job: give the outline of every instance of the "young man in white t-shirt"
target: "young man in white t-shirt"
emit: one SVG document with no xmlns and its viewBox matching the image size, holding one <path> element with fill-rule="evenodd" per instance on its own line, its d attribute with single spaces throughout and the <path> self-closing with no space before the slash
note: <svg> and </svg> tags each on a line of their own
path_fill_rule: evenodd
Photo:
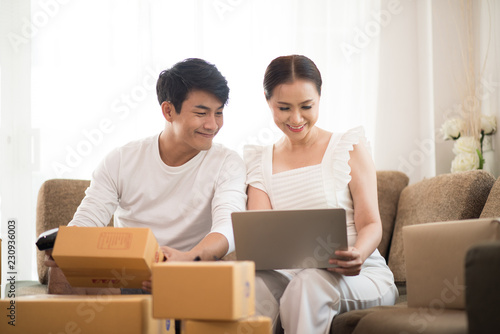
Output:
<svg viewBox="0 0 500 334">
<path fill-rule="evenodd" d="M 231 212 L 245 210 L 246 203 L 245 166 L 239 155 L 219 144 L 213 144 L 212 140 L 223 125 L 223 111 L 228 99 L 229 90 L 226 80 L 215 66 L 200 59 L 187 59 L 160 73 L 157 85 L 157 93 L 162 112 L 166 120 L 165 127 L 160 134 L 130 143 L 112 151 L 93 172 L 91 184 L 82 202 L 69 225 L 84 226 L 106 226 L 114 213 L 114 226 L 119 227 L 149 227 L 155 235 L 168 261 L 215 260 L 235 250 L 230 216 Z M 58 276 L 60 281 L 65 278 L 50 257 L 46 262 L 54 272 L 51 277 Z M 76 291 L 62 282 L 63 289 L 52 289 L 57 293 L 72 293 Z M 151 292 L 151 281 L 145 281 L 142 290 Z M 120 293 L 120 291 L 107 289 L 111 293 Z M 89 288 L 84 293 L 96 292 Z"/>
</svg>

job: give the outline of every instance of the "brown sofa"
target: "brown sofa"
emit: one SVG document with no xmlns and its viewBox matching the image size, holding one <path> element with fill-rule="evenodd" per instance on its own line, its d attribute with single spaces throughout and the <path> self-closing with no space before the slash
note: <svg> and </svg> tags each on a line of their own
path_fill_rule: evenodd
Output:
<svg viewBox="0 0 500 334">
<path fill-rule="evenodd" d="M 468 333 L 467 316 L 475 312 L 476 315 L 481 312 L 474 311 L 480 303 L 467 300 L 466 308 L 456 309 L 440 309 L 438 313 L 431 307 L 408 307 L 406 288 L 406 266 L 404 254 L 403 229 L 407 226 L 437 222 L 467 220 L 472 224 L 479 218 L 489 218 L 500 217 L 500 177 L 497 181 L 491 174 L 483 171 L 473 171 L 450 174 L 446 174 L 423 180 L 405 187 L 401 192 L 397 206 L 397 211 L 393 222 L 384 219 L 385 209 L 384 187 L 379 184 L 379 199 L 385 239 L 381 245 L 384 249 L 388 234 L 392 234 L 386 255 L 389 266 L 393 272 L 400 296 L 395 306 L 384 306 L 347 312 L 336 317 L 332 324 L 331 333 L 385 333 Z M 443 249 L 439 249 L 439 244 L 434 246 L 441 251 L 434 256 L 453 257 L 457 255 L 448 253 Z M 413 282 L 424 289 L 427 282 Z M 481 271 L 482 276 L 488 275 L 488 269 Z M 443 245 L 450 241 L 443 235 Z M 492 240 L 498 239 L 499 235 L 491 235 Z M 485 307 L 494 307 L 493 303 Z M 425 248 L 425 241 L 421 244 Z M 474 282 L 478 284 L 478 279 Z"/>
<path fill-rule="evenodd" d="M 411 323 L 409 319 L 415 311 L 407 306 L 405 263 L 403 252 L 403 243 L 402 232 L 404 226 L 444 221 L 471 219 L 482 217 L 500 217 L 500 182 L 487 172 L 475 171 L 441 175 L 408 185 L 409 179 L 405 174 L 395 171 L 378 171 L 377 176 L 379 205 L 383 226 L 383 237 L 378 249 L 386 259 L 394 275 L 400 294 L 397 304 L 391 307 L 375 307 L 367 310 L 351 311 L 335 317 L 331 329 L 331 333 L 420 333 Z M 90 181 L 56 179 L 46 181 L 39 191 L 37 207 L 37 235 L 46 230 L 69 223 L 86 190 Z M 427 329 L 426 333 L 467 333 L 466 320 L 467 316 L 465 310 L 441 312 Z M 38 253 L 38 269 L 40 285 L 47 287 L 47 269 L 43 264 L 43 253 Z M 37 292 L 46 291 L 37 287 Z M 396 329 L 390 332 L 391 326 Z"/>
</svg>

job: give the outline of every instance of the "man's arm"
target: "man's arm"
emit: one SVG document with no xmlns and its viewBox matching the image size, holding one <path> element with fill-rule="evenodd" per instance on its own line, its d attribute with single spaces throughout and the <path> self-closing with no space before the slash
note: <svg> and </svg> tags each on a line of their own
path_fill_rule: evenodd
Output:
<svg viewBox="0 0 500 334">
<path fill-rule="evenodd" d="M 86 195 L 79 206 L 72 220 L 68 225 L 71 226 L 103 227 L 108 225 L 118 205 L 119 201 L 118 178 L 119 154 L 118 150 L 114 150 L 105 158 L 93 172 L 90 187 L 85 191 Z"/>
<path fill-rule="evenodd" d="M 207 261 L 218 260 L 222 258 L 227 252 L 229 244 L 225 236 L 219 233 L 215 232 L 207 235 L 194 247 L 189 251 L 185 252 L 179 251 L 173 248 L 166 246 L 161 247 L 167 261 L 191 261 L 196 260 Z"/>
<path fill-rule="evenodd" d="M 226 158 L 219 174 L 212 202 L 212 224 L 211 233 L 207 237 L 213 234 L 219 234 L 225 237 L 226 242 L 219 246 L 219 250 L 225 250 L 225 253 L 219 254 L 214 254 L 219 258 L 234 251 L 234 239 L 231 216 L 232 212 L 244 211 L 246 207 L 247 196 L 246 191 L 246 168 L 242 159 L 237 153 L 231 152 Z M 209 240 L 220 240 L 215 236 L 211 236 Z"/>
<path fill-rule="evenodd" d="M 242 159 L 234 152 L 230 152 L 226 157 L 218 175 L 212 200 L 212 227 L 210 232 L 196 245 L 190 250 L 186 252 L 182 252 L 167 246 L 162 247 L 167 259 L 173 261 L 191 261 L 198 257 L 201 260 L 216 260 L 220 259 L 228 253 L 234 251 L 234 240 L 231 217 L 231 212 L 244 211 L 246 207 L 246 169 Z"/>
<path fill-rule="evenodd" d="M 110 172 L 110 166 L 118 166 L 118 155 L 116 149 L 97 167 L 92 176 L 91 186 L 86 190 L 86 195 L 79 206 L 73 218 L 67 225 L 80 226 L 107 226 L 118 204 L 118 192 L 115 180 Z M 44 263 L 49 269 L 49 280 L 48 285 L 49 293 L 56 294 L 102 294 L 103 289 L 91 288 L 72 288 L 57 265 L 52 257 L 52 249 L 45 250 L 45 259 Z M 112 289 L 103 294 L 119 294 L 119 289 Z"/>
<path fill-rule="evenodd" d="M 167 246 L 162 246 L 161 248 L 166 258 L 166 261 L 193 261 L 197 260 L 206 261 L 218 260 L 224 256 L 227 252 L 228 246 L 229 245 L 226 237 L 219 233 L 213 232 L 215 233 L 210 233 L 206 236 L 194 247 L 190 251 L 184 252 L 175 249 Z M 152 293 L 152 280 L 142 281 L 142 289 L 147 292 Z"/>
</svg>

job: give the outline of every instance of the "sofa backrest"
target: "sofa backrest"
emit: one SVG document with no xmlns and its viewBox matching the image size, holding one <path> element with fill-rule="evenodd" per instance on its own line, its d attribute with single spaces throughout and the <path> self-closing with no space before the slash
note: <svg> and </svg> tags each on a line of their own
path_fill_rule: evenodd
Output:
<svg viewBox="0 0 500 334">
<path fill-rule="evenodd" d="M 409 184 L 409 177 L 404 173 L 397 171 L 377 171 L 377 180 L 378 202 L 383 231 L 382 240 L 378 247 L 378 249 L 382 256 L 388 259 L 389 248 L 393 231 L 397 212 L 397 208 L 401 192 Z"/>
<path fill-rule="evenodd" d="M 72 220 L 73 216 L 85 195 L 86 190 L 91 182 L 87 180 L 63 179 L 52 179 L 44 182 L 40 188 L 38 194 L 36 212 L 36 234 L 37 238 L 43 232 L 62 225 L 66 225 Z M 41 284 L 47 284 L 48 279 L 47 276 L 48 269 L 44 264 L 44 252 L 37 250 L 37 265 L 39 280 Z"/>
<path fill-rule="evenodd" d="M 500 217 L 500 176 L 495 182 L 490 192 L 487 200 L 481 213 L 480 218 L 495 218 Z"/>
<path fill-rule="evenodd" d="M 85 191 L 91 183 L 87 180 L 63 179 L 52 179 L 44 182 L 39 191 L 37 201 L 36 224 L 36 233 L 37 237 L 43 232 L 53 228 L 68 224 L 71 220 L 78 207 L 85 195 Z M 388 260 L 388 251 L 393 232 L 399 198 L 402 190 L 408 185 L 409 179 L 407 175 L 398 171 L 377 171 L 378 202 L 383 228 L 383 235 L 382 240 L 378 248 L 381 254 Z M 44 252 L 37 251 L 37 264 L 39 280 L 42 284 L 47 284 L 48 277 L 47 276 L 48 269 L 44 264 Z M 114 224 L 111 220 L 110 225 Z"/>
<path fill-rule="evenodd" d="M 395 225 L 389 253 L 389 266 L 394 274 L 395 282 L 406 282 L 405 263 L 403 252 L 403 245 L 402 230 L 404 226 L 427 223 L 478 218 L 485 204 L 495 179 L 490 173 L 480 170 L 473 171 L 444 174 L 417 182 L 407 187 L 402 191 L 399 201 Z"/>
</svg>

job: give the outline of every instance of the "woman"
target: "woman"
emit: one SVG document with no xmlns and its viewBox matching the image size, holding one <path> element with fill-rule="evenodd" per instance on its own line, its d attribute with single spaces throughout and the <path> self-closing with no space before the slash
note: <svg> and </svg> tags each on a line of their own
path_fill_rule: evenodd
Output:
<svg viewBox="0 0 500 334">
<path fill-rule="evenodd" d="M 322 80 L 319 70 L 311 60 L 304 56 L 294 55 L 275 58 L 267 68 L 264 80 L 265 95 L 276 124 L 285 135 L 273 145 L 265 147 L 249 146 L 245 147 L 245 161 L 247 166 L 248 210 L 277 209 L 345 208 L 347 216 L 348 249 L 344 251 L 335 251 L 335 257 L 328 262 L 337 266 L 326 270 L 314 269 L 257 272 L 256 281 L 257 312 L 272 317 L 274 326 L 278 327 L 279 319 L 286 333 L 328 333 L 334 316 L 343 312 L 380 305 L 393 305 L 397 296 L 392 273 L 377 250 L 382 234 L 381 220 L 378 208 L 375 166 L 369 153 L 362 128 L 356 128 L 344 133 L 332 133 L 319 128 L 315 124 L 318 119 Z"/>
</svg>

